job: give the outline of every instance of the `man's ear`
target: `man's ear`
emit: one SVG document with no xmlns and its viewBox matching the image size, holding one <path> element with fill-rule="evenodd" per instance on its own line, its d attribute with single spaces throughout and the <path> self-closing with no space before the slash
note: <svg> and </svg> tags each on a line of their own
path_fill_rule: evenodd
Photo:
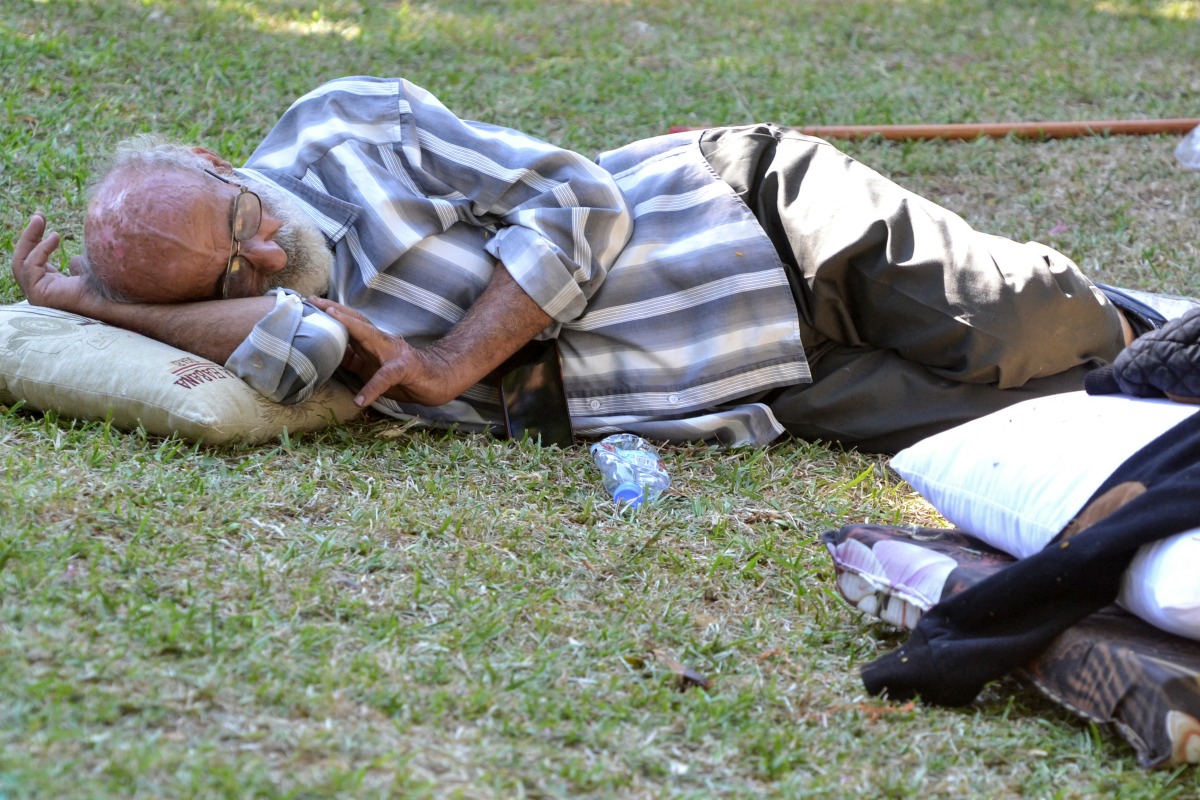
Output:
<svg viewBox="0 0 1200 800">
<path fill-rule="evenodd" d="M 192 152 L 210 162 L 219 173 L 226 174 L 232 174 L 232 167 L 231 163 L 221 157 L 214 152 L 204 147 L 197 146 L 192 148 Z"/>
</svg>

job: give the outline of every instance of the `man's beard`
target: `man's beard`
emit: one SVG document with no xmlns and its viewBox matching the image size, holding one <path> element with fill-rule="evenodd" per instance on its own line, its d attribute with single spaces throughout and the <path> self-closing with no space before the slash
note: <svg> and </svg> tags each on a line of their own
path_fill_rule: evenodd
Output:
<svg viewBox="0 0 1200 800">
<path fill-rule="evenodd" d="M 322 296 L 328 291 L 333 261 L 333 256 L 321 231 L 291 196 L 266 181 L 250 181 L 252 190 L 260 196 L 265 210 L 284 223 L 272 239 L 287 254 L 287 262 L 284 268 L 269 275 L 267 279 L 267 289 L 288 288 L 305 297 L 312 295 Z"/>
</svg>

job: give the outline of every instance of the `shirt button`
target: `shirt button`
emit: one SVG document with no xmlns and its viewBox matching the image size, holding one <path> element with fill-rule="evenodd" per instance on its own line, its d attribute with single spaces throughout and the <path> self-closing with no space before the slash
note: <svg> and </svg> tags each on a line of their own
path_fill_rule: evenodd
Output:
<svg viewBox="0 0 1200 800">
<path fill-rule="evenodd" d="M 589 405 L 592 410 L 599 410 L 602 404 L 600 400 L 594 399 L 590 401 Z"/>
<path fill-rule="evenodd" d="M 667 397 L 669 403 L 673 405 L 679 403 L 679 394 L 672 394 Z"/>
</svg>

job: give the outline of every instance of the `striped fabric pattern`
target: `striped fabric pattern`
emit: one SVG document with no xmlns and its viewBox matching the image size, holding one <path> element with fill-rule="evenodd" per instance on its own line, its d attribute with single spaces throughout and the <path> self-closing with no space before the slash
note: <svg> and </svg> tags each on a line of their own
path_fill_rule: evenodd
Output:
<svg viewBox="0 0 1200 800">
<path fill-rule="evenodd" d="M 316 389 L 332 377 L 338 366 L 349 341 L 346 329 L 330 317 L 302 300 L 300 296 L 287 290 L 271 290 L 276 299 L 275 308 L 259 321 L 249 336 L 230 357 L 225 365 L 257 391 L 275 402 L 290 404 L 307 401 Z"/>
<path fill-rule="evenodd" d="M 694 132 L 649 139 L 602 155 L 596 162 L 509 129 L 458 119 L 428 92 L 402 79 L 347 78 L 324 85 L 296 101 L 240 171 L 252 179 L 270 181 L 302 203 L 333 245 L 335 265 L 330 297 L 364 312 L 381 329 L 402 335 L 419 347 L 445 334 L 486 287 L 498 260 L 555 321 L 542 335 L 558 338 L 572 419 L 579 434 L 618 428 L 668 439 L 711 439 L 734 444 L 768 441 L 783 432 L 766 406 L 753 401 L 770 388 L 810 381 L 794 302 L 779 257 L 754 216 L 704 159 Z M 501 418 L 496 391 L 481 385 L 439 410 L 388 401 L 378 406 L 385 413 L 471 429 L 497 428 Z M 269 358 L 252 338 L 245 347 Z M 309 325 L 297 317 L 297 331 Z"/>
</svg>

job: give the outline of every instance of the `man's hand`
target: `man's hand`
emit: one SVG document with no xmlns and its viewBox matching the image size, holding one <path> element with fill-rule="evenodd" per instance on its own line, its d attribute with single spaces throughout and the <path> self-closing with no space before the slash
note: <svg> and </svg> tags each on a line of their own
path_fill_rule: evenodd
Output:
<svg viewBox="0 0 1200 800">
<path fill-rule="evenodd" d="M 364 379 L 365 385 L 355 401 L 361 408 L 369 405 L 381 396 L 432 406 L 441 405 L 457 397 L 500 365 L 553 321 L 521 288 L 502 265 L 498 264 L 489 285 L 464 316 L 443 338 L 426 348 L 415 348 L 399 336 L 381 331 L 359 312 L 331 301 L 311 297 L 309 301 L 346 326 L 352 342 L 342 366 Z"/>
<path fill-rule="evenodd" d="M 411 346 L 402 337 L 382 331 L 374 325 L 361 313 L 333 301 L 315 297 L 308 300 L 347 328 L 351 341 L 341 366 L 358 376 L 366 383 L 354 401 L 361 407 L 367 407 L 382 395 L 400 401 L 413 402 L 428 406 L 438 406 L 452 400 L 472 385 L 473 379 L 456 379 L 451 361 L 441 353 L 436 346 L 422 349 Z"/>
<path fill-rule="evenodd" d="M 33 214 L 28 224 L 19 237 L 13 253 L 13 274 L 15 279 L 28 301 L 34 305 L 49 306 L 86 315 L 89 304 L 95 299 L 82 278 L 63 274 L 50 263 L 50 258 L 60 245 L 60 235 L 54 231 L 46 232 L 46 217 L 40 211 Z"/>
<path fill-rule="evenodd" d="M 57 231 L 47 231 L 47 222 L 44 214 L 39 211 L 34 213 L 19 237 L 13 253 L 13 276 L 30 304 L 51 307 L 97 318 L 102 316 L 102 308 L 111 304 L 96 294 L 82 276 L 83 260 L 77 257 L 71 260 L 70 274 L 61 273 L 50 261 L 62 241 Z"/>
</svg>

